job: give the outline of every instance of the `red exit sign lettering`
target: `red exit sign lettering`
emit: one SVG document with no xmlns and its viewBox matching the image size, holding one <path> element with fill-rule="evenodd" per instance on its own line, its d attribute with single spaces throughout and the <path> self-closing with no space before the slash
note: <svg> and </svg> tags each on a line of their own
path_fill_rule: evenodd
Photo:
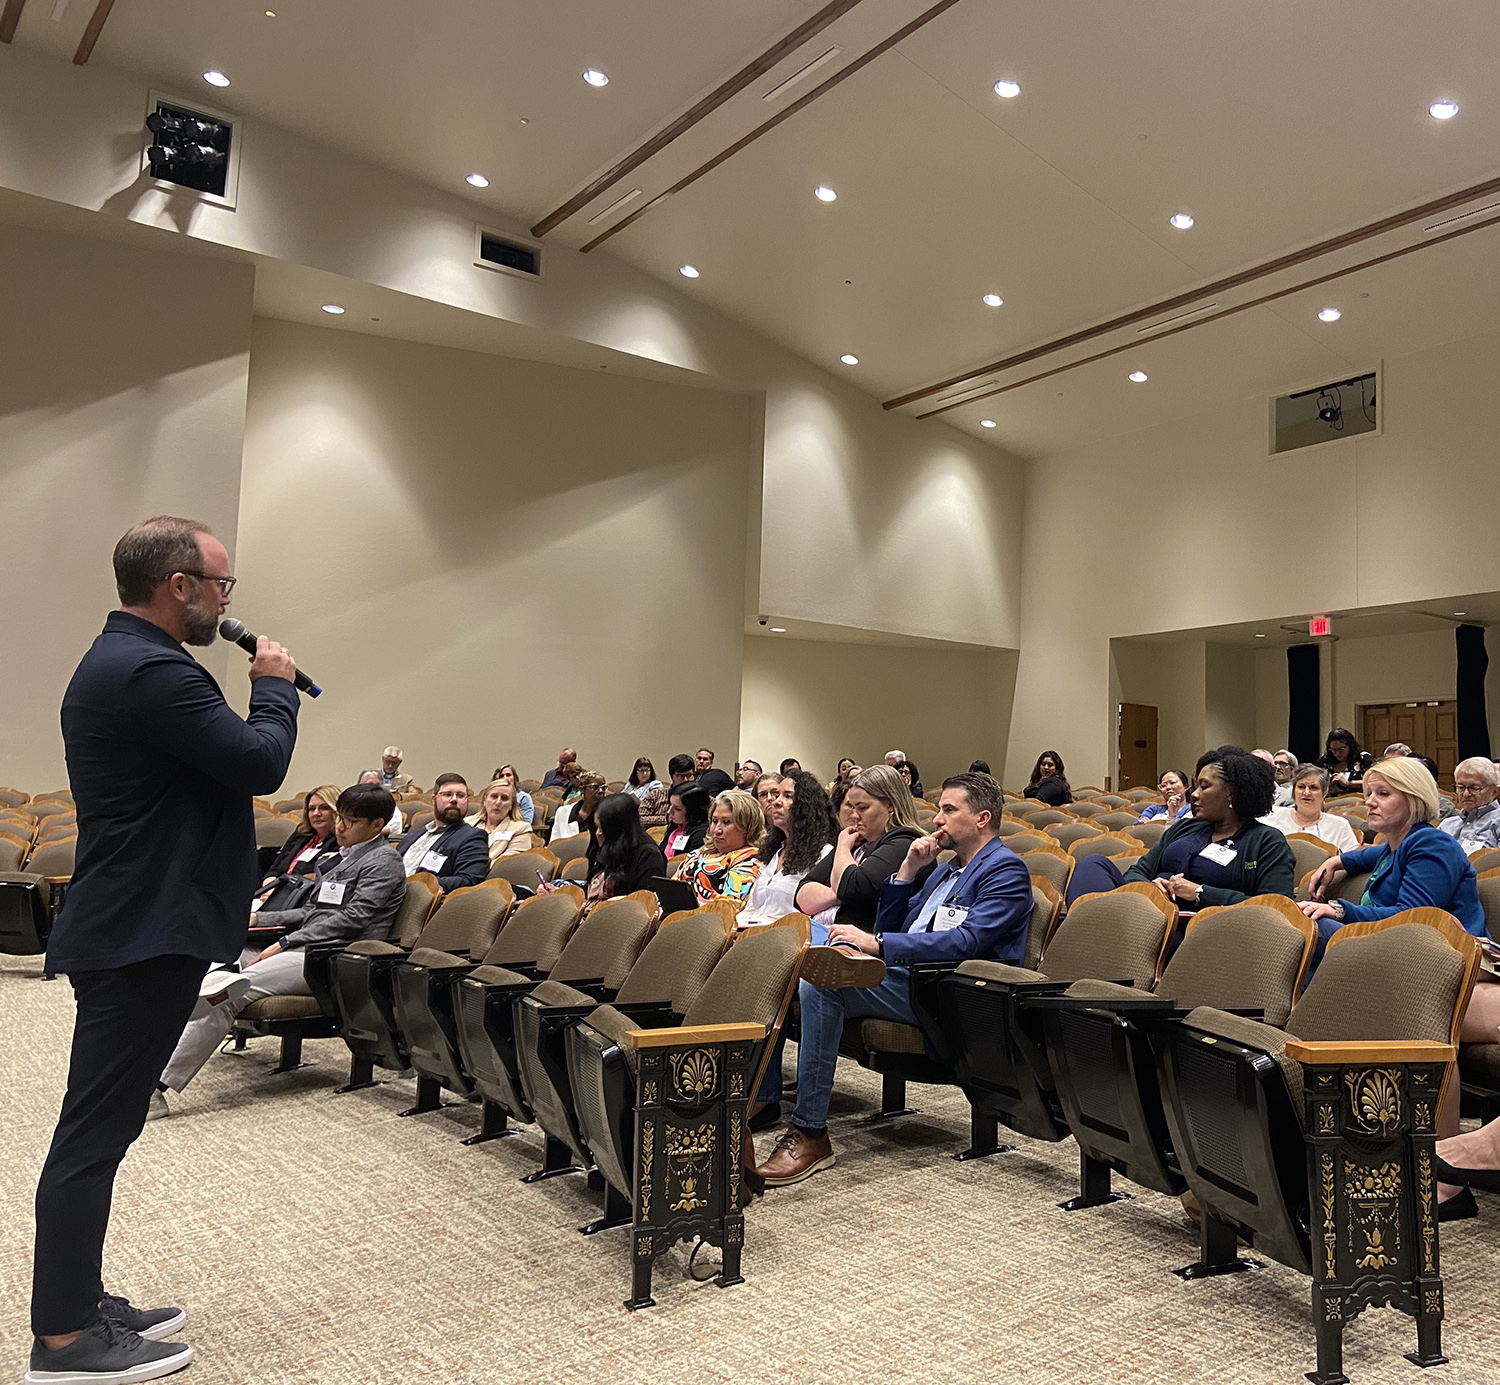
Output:
<svg viewBox="0 0 1500 1385">
<path fill-rule="evenodd" d="M 1331 633 L 1331 619 L 1325 615 L 1318 615 L 1311 618 L 1309 622 L 1309 635 L 1313 637 L 1326 636 Z"/>
</svg>

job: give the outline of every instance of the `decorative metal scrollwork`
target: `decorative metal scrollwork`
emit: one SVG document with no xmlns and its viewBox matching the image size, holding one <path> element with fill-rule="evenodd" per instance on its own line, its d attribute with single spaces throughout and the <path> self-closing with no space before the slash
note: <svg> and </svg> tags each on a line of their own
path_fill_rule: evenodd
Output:
<svg viewBox="0 0 1500 1385">
<path fill-rule="evenodd" d="M 1349 1098 L 1351 1118 L 1362 1134 L 1389 1138 L 1399 1130 L 1402 1122 L 1402 1101 L 1398 1070 L 1371 1069 L 1359 1072 L 1345 1072 L 1344 1079 Z"/>
<path fill-rule="evenodd" d="M 666 1196 L 669 1200 L 669 1209 L 674 1212 L 689 1213 L 708 1206 L 712 1193 L 713 1159 L 716 1147 L 717 1128 L 712 1121 L 690 1128 L 673 1127 L 667 1131 L 664 1146 L 667 1165 L 667 1181 Z"/>
<path fill-rule="evenodd" d="M 672 1075 L 674 1094 L 678 1100 L 700 1103 L 708 1100 L 715 1094 L 718 1085 L 719 1065 L 717 1055 L 709 1049 L 695 1049 L 672 1059 Z"/>
</svg>

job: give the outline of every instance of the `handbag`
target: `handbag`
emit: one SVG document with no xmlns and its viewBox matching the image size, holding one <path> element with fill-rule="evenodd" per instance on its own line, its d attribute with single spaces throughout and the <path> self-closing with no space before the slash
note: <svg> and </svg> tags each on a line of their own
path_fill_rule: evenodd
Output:
<svg viewBox="0 0 1500 1385">
<path fill-rule="evenodd" d="M 280 875 L 276 880 L 261 907 L 261 913 L 299 908 L 310 903 L 319 882 L 313 877 L 290 875 Z M 263 891 L 256 890 L 257 897 Z"/>
</svg>

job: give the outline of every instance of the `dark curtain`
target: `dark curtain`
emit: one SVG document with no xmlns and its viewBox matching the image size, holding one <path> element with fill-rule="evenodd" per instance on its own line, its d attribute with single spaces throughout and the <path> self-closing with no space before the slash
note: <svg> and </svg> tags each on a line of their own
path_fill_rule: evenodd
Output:
<svg viewBox="0 0 1500 1385">
<path fill-rule="evenodd" d="M 1457 733 L 1459 758 L 1479 757 L 1490 758 L 1491 746 L 1487 720 L 1485 685 L 1488 663 L 1484 627 L 1463 623 L 1456 630 L 1457 678 Z"/>
<path fill-rule="evenodd" d="M 1301 763 L 1314 761 L 1322 754 L 1323 748 L 1320 727 L 1320 650 L 1317 644 L 1290 646 L 1287 651 L 1288 713 L 1287 747 Z"/>
</svg>

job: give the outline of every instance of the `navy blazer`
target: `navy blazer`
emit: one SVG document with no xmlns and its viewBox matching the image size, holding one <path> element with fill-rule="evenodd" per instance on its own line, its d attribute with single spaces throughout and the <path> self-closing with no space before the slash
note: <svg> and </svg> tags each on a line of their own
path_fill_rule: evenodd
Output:
<svg viewBox="0 0 1500 1385">
<path fill-rule="evenodd" d="M 446 893 L 462 887 L 475 885 L 486 878 L 490 867 L 487 832 L 461 821 L 435 837 L 429 849 L 447 857 L 442 872 L 436 875 L 440 888 Z M 397 849 L 402 858 L 413 843 L 428 831 L 426 826 L 408 831 L 401 839 Z"/>
<path fill-rule="evenodd" d="M 283 782 L 295 743 L 298 696 L 291 681 L 269 676 L 252 683 L 247 720 L 232 712 L 213 676 L 164 630 L 133 614 L 116 610 L 78 666 L 63 698 L 61 718 L 69 778 L 78 811 L 78 838 L 74 873 L 46 954 L 48 969 L 63 973 L 119 967 L 160 955 L 184 955 L 210 961 L 232 961 L 244 946 L 250 897 L 260 881 L 251 796 L 275 793 Z"/>
<path fill-rule="evenodd" d="M 969 909 L 965 921 L 950 930 L 913 933 L 907 931 L 927 899 L 957 868 L 953 861 L 932 871 L 924 884 L 899 882 L 893 876 L 884 883 L 874 931 L 882 936 L 882 953 L 889 966 L 906 966 L 920 962 L 957 962 L 978 958 L 1018 964 L 1023 958 L 1034 903 L 1030 874 L 1021 859 L 997 838 L 986 843 L 970 862 L 945 904 Z"/>
</svg>

